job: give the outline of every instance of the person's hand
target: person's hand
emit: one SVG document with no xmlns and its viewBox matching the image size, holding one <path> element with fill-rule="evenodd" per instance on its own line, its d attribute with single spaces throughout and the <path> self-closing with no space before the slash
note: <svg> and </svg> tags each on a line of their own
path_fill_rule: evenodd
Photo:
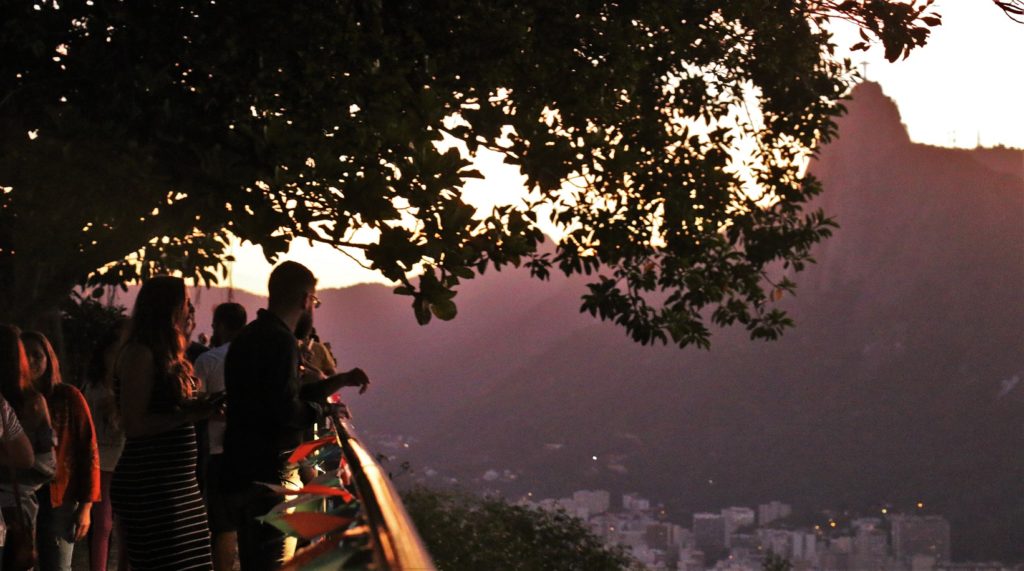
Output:
<svg viewBox="0 0 1024 571">
<path fill-rule="evenodd" d="M 226 421 L 226 402 L 222 400 L 217 404 L 214 405 L 214 410 L 209 419 L 219 421 Z"/>
<path fill-rule="evenodd" d="M 370 381 L 365 372 L 358 368 L 355 368 L 345 373 L 345 386 L 356 387 L 360 388 L 359 393 L 362 394 L 367 390 Z"/>
<path fill-rule="evenodd" d="M 80 541 L 86 537 L 90 528 L 91 522 L 91 503 L 84 503 L 79 506 L 76 516 L 76 526 L 74 540 L 76 542 Z"/>
<path fill-rule="evenodd" d="M 219 407 L 206 398 L 201 398 L 185 403 L 182 407 L 186 422 L 190 423 L 194 423 L 209 419 L 216 413 Z"/>
<path fill-rule="evenodd" d="M 339 465 L 336 475 L 344 487 L 349 488 L 352 484 L 352 472 L 347 462 L 342 461 Z"/>
<path fill-rule="evenodd" d="M 349 371 L 337 374 L 326 379 L 322 387 L 322 392 L 317 398 L 338 398 L 335 393 L 345 387 L 360 387 L 360 393 L 365 392 L 370 381 L 367 376 L 361 369 L 356 368 Z"/>
<path fill-rule="evenodd" d="M 333 414 L 341 418 L 347 419 L 351 419 L 351 414 L 346 404 L 345 404 L 340 401 L 335 401 L 329 400 L 329 404 L 332 416 Z"/>
</svg>

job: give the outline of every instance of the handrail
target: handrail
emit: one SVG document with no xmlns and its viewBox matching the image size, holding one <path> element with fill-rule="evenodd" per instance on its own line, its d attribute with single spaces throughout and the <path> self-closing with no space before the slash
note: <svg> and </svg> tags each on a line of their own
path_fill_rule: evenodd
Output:
<svg viewBox="0 0 1024 571">
<path fill-rule="evenodd" d="M 378 569 L 400 571 L 436 571 L 433 562 L 389 477 L 357 438 L 350 423 L 335 414 L 332 418 L 343 457 L 350 468 L 356 493 L 366 520 L 372 531 L 374 553 Z"/>
</svg>

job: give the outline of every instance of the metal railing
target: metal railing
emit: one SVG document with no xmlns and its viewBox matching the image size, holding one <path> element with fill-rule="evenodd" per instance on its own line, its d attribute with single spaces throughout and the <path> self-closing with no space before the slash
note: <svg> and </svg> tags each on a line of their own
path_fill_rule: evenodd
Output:
<svg viewBox="0 0 1024 571">
<path fill-rule="evenodd" d="M 332 419 L 342 459 L 351 477 L 344 485 L 352 493 L 358 503 L 357 524 L 344 531 L 331 534 L 296 554 L 292 561 L 285 564 L 283 570 L 301 570 L 305 561 L 310 561 L 351 544 L 363 545 L 361 556 L 337 567 L 343 569 L 354 567 L 388 571 L 435 571 L 435 566 L 387 473 L 357 437 L 349 420 L 334 415 Z"/>
<path fill-rule="evenodd" d="M 334 420 L 343 456 L 351 470 L 355 490 L 362 507 L 362 511 L 372 531 L 373 544 L 378 568 L 399 571 L 433 571 L 435 567 L 416 529 L 388 475 L 355 436 L 351 424 L 346 420 L 335 416 Z"/>
</svg>

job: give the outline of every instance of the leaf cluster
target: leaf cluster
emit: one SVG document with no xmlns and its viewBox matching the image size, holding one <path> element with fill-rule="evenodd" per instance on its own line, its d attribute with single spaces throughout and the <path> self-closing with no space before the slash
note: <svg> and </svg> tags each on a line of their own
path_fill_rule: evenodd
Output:
<svg viewBox="0 0 1024 571">
<path fill-rule="evenodd" d="M 65 382 L 71 382 L 80 386 L 86 381 L 87 368 L 97 343 L 107 335 L 118 324 L 127 318 L 125 306 L 105 304 L 92 295 L 86 296 L 76 291 L 60 306 L 61 322 L 61 333 L 60 337 L 63 342 L 61 364 Z"/>
<path fill-rule="evenodd" d="M 834 225 L 823 213 L 804 209 L 821 187 L 802 171 L 812 151 L 835 135 L 835 119 L 853 76 L 848 62 L 835 60 L 822 11 L 845 12 L 887 43 L 907 49 L 924 41 L 917 22 L 926 12 L 887 0 L 837 4 L 754 0 L 678 2 L 447 2 L 443 6 L 395 0 L 284 2 L 197 1 L 73 2 L 8 5 L 0 29 L 0 186 L 7 188 L 0 206 L 0 257 L 10 311 L 50 306 L 76 283 L 119 284 L 175 270 L 209 284 L 226 275 L 232 236 L 258 244 L 272 261 L 297 238 L 333 245 L 399 285 L 420 323 L 456 317 L 458 285 L 490 269 L 524 265 L 541 280 L 554 273 L 594 275 L 581 309 L 621 324 L 636 341 L 708 346 L 710 325 L 741 324 L 756 338 L 775 338 L 791 321 L 772 304 Z M 466 181 L 480 176 L 469 160 L 482 149 L 498 151 L 524 174 L 529 195 L 522 203 L 483 211 L 462 200 Z M 541 248 L 550 227 L 557 231 L 553 248 Z"/>
<path fill-rule="evenodd" d="M 926 44 L 932 28 L 941 25 L 941 16 L 932 8 L 936 0 L 914 0 L 910 2 L 893 3 L 882 0 L 820 0 L 812 3 L 813 9 L 819 16 L 847 20 L 857 25 L 860 31 L 860 41 L 850 47 L 854 50 L 864 51 L 877 41 L 883 45 L 885 58 L 891 62 L 907 57 L 913 49 Z"/>
</svg>

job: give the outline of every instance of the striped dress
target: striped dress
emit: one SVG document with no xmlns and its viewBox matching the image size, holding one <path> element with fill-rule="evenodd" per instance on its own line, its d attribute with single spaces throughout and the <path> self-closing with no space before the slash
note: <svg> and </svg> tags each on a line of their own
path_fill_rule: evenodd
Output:
<svg viewBox="0 0 1024 571">
<path fill-rule="evenodd" d="M 209 531 L 206 511 L 196 479 L 197 446 L 194 426 L 184 425 L 175 429 L 152 436 L 127 439 L 111 483 L 111 498 L 114 511 L 120 517 L 132 571 L 166 570 L 170 571 L 207 570 L 212 568 Z"/>
</svg>

